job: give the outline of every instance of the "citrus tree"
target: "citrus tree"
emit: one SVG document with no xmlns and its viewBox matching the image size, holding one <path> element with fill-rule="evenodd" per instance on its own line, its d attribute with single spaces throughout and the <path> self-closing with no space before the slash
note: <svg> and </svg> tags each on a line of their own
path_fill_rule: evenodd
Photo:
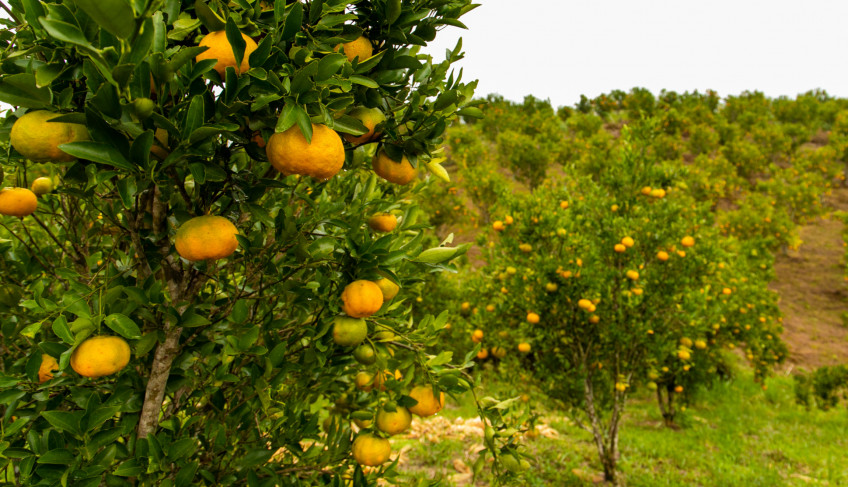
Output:
<svg viewBox="0 0 848 487">
<path fill-rule="evenodd" d="M 0 480 L 17 485 L 341 485 L 373 485 L 379 477 L 401 482 L 390 466 L 390 436 L 406 429 L 412 414 L 428 416 L 442 408 L 445 394 L 469 389 L 466 360 L 452 365 L 450 353 L 435 353 L 446 315 L 411 318 L 405 290 L 423 272 L 438 271 L 466 248 L 444 246 L 423 250 L 426 226 L 414 198 L 426 186 L 419 167 L 444 172 L 431 158 L 452 118 L 481 114 L 470 102 L 474 86 L 451 73 L 451 64 L 462 57 L 460 44 L 439 64 L 420 51 L 444 25 L 462 26 L 459 17 L 476 6 L 468 0 L 279 1 L 77 0 L 54 3 L 12 0 L 0 36 L 0 101 L 15 107 L 5 113 L 0 129 L 6 187 L 0 194 L 0 266 L 3 270 L 0 353 Z"/>
</svg>

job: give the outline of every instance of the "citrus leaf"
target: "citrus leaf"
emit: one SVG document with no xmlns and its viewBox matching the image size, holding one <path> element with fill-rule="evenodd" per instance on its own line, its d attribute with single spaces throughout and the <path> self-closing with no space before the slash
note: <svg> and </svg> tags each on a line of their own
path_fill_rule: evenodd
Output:
<svg viewBox="0 0 848 487">
<path fill-rule="evenodd" d="M 59 148 L 65 152 L 78 158 L 112 166 L 117 168 L 135 172 L 137 168 L 127 160 L 118 150 L 111 146 L 104 143 L 91 141 L 78 141 L 59 145 Z"/>
<path fill-rule="evenodd" d="M 123 39 L 127 39 L 135 33 L 136 28 L 133 10 L 127 2 L 123 0 L 75 0 L 75 3 L 101 27 L 115 36 Z"/>
<path fill-rule="evenodd" d="M 129 339 L 135 339 L 140 338 L 141 334 L 140 330 L 133 320 L 122 314 L 118 313 L 114 313 L 109 315 L 104 319 L 104 323 L 111 329 L 123 337 Z"/>
</svg>

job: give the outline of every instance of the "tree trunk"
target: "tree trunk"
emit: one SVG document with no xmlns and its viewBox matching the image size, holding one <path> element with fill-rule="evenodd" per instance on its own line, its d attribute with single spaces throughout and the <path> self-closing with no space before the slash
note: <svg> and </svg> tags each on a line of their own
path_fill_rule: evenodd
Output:
<svg viewBox="0 0 848 487">
<path fill-rule="evenodd" d="M 154 432 L 158 426 L 167 383 L 170 373 L 171 366 L 179 351 L 179 341 L 182 331 L 182 327 L 173 327 L 166 331 L 166 337 L 164 342 L 159 344 L 156 349 L 149 379 L 147 384 L 143 406 L 138 428 L 138 438 L 146 438 L 149 434 Z"/>
<path fill-rule="evenodd" d="M 604 471 L 604 480 L 616 486 L 616 464 L 617 426 L 613 428 L 616 436 L 614 440 L 611 437 L 608 445 L 601 424 L 601 419 L 598 417 L 594 401 L 594 387 L 591 381 L 591 373 L 588 373 L 584 379 L 584 397 L 586 404 L 586 412 L 589 418 L 595 443 L 598 450 L 600 460 Z"/>
<path fill-rule="evenodd" d="M 672 391 L 667 389 L 666 392 L 667 402 L 663 400 L 662 393 L 662 389 L 658 387 L 657 390 L 657 398 L 660 410 L 664 421 L 664 425 L 669 428 L 675 428 L 674 417 L 675 415 L 673 403 L 673 396 Z"/>
</svg>

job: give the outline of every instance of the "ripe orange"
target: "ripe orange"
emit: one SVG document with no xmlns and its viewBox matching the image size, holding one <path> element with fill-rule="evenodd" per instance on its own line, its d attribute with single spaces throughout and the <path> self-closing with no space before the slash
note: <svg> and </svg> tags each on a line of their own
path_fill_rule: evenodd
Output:
<svg viewBox="0 0 848 487">
<path fill-rule="evenodd" d="M 678 358 L 682 360 L 688 360 L 691 358 L 691 354 L 689 351 L 685 350 L 679 350 L 677 353 Z"/>
<path fill-rule="evenodd" d="M 681 239 L 681 244 L 685 247 L 691 247 L 695 245 L 695 241 L 693 237 L 689 236 L 686 236 Z"/>
<path fill-rule="evenodd" d="M 504 224 L 508 225 L 512 225 L 514 223 L 514 219 L 512 216 L 508 215 L 506 215 L 504 219 Z"/>
<path fill-rule="evenodd" d="M 400 287 L 394 282 L 387 278 L 383 278 L 376 281 L 373 281 L 380 289 L 382 293 L 384 302 L 390 301 L 392 299 L 399 293 Z"/>
<path fill-rule="evenodd" d="M 622 237 L 621 244 L 629 248 L 634 246 L 635 242 L 634 239 L 628 236 Z"/>
<path fill-rule="evenodd" d="M 370 316 L 375 313 L 382 307 L 383 301 L 383 294 L 379 286 L 372 281 L 362 280 L 357 280 L 347 285 L 344 290 L 341 296 L 343 303 L 343 311 L 348 315 L 355 318 L 362 318 Z"/>
<path fill-rule="evenodd" d="M 503 222 L 499 220 L 494 222 L 492 226 L 494 230 L 499 232 L 504 230 L 505 228 L 504 222 Z"/>
<path fill-rule="evenodd" d="M 214 70 L 218 72 L 222 79 L 225 79 L 226 67 L 233 67 L 237 75 L 244 73 L 250 68 L 248 59 L 251 53 L 255 51 L 258 47 L 255 41 L 244 34 L 241 34 L 246 45 L 241 63 L 237 65 L 233 49 L 224 30 L 209 33 L 200 41 L 199 46 L 210 48 L 196 56 L 197 62 L 209 59 L 217 59 Z"/>
<path fill-rule="evenodd" d="M 359 434 L 354 441 L 352 447 L 353 458 L 362 466 L 378 466 L 388 461 L 391 453 L 391 445 L 388 439 L 381 438 L 370 434 Z"/>
<path fill-rule="evenodd" d="M 641 194 L 646 195 L 646 196 L 651 194 L 652 188 L 648 186 L 646 186 L 641 189 Z"/>
<path fill-rule="evenodd" d="M 492 356 L 496 357 L 494 358 L 502 359 L 506 356 L 507 352 L 505 348 L 495 346 L 497 347 L 492 347 L 491 352 Z"/>
<path fill-rule="evenodd" d="M 484 333 L 481 329 L 475 329 L 471 336 L 472 341 L 476 343 L 480 343 L 483 339 Z"/>
<path fill-rule="evenodd" d="M 0 191 L 0 214 L 10 216 L 22 217 L 27 216 L 35 212 L 38 204 L 37 197 L 31 190 L 24 188 L 5 188 Z"/>
<path fill-rule="evenodd" d="M 559 286 L 555 283 L 550 282 L 545 285 L 545 288 L 546 292 L 552 293 L 557 291 Z"/>
<path fill-rule="evenodd" d="M 182 224 L 177 231 L 175 239 L 175 247 L 180 256 L 190 261 L 215 260 L 225 258 L 233 254 L 238 246 L 238 241 L 236 237 L 238 230 L 229 220 L 221 216 L 205 215 L 206 216 L 195 217 Z"/>
<path fill-rule="evenodd" d="M 519 250 L 524 253 L 528 253 L 532 251 L 532 247 L 531 245 L 526 243 L 523 243 L 519 245 Z"/>
<path fill-rule="evenodd" d="M 47 354 L 42 354 L 42 361 L 40 366 L 38 372 L 39 383 L 43 383 L 54 378 L 52 372 L 59 370 L 59 366 L 57 360 L 53 357 Z"/>
<path fill-rule="evenodd" d="M 487 358 L 489 354 L 488 355 L 488 350 L 485 348 L 481 348 L 478 352 L 476 356 L 478 360 L 483 360 Z"/>
<path fill-rule="evenodd" d="M 584 310 L 589 310 L 593 305 L 593 304 L 590 300 L 586 299 L 580 299 L 578 302 L 578 307 Z"/>
<path fill-rule="evenodd" d="M 560 208 L 565 209 L 567 209 L 569 206 L 569 202 L 564 200 L 560 202 Z"/>
<path fill-rule="evenodd" d="M 589 322 L 595 324 L 599 323 L 600 319 L 601 318 L 597 315 L 593 315 L 589 317 Z"/>
<path fill-rule="evenodd" d="M 626 249 L 625 245 L 621 244 L 615 244 L 614 249 L 614 251 L 618 253 L 622 253 L 626 251 Z"/>
<path fill-rule="evenodd" d="M 396 216 L 388 213 L 378 213 L 369 218 L 368 225 L 373 231 L 378 232 L 385 233 L 393 231 L 398 226 L 398 220 Z"/>
<path fill-rule="evenodd" d="M 657 256 L 658 260 L 662 261 L 666 261 L 669 259 L 669 255 L 667 252 L 663 251 L 659 251 L 656 256 Z"/>
<path fill-rule="evenodd" d="M 379 137 L 381 133 L 375 132 L 376 126 L 385 121 L 385 115 L 379 109 L 373 108 L 357 107 L 349 113 L 350 116 L 359 120 L 364 124 L 369 131 L 359 136 L 355 136 L 350 134 L 344 134 L 343 138 L 349 142 L 356 145 L 367 143 L 372 141 Z"/>
<path fill-rule="evenodd" d="M 540 317 L 537 313 L 531 312 L 529 312 L 526 318 L 528 323 L 533 324 L 538 324 L 540 321 Z"/>
<path fill-rule="evenodd" d="M 312 124 L 313 135 L 309 144 L 297 124 L 282 132 L 273 134 L 269 139 L 266 146 L 266 153 L 269 161 L 273 167 L 285 175 L 296 174 L 310 176 L 320 180 L 328 180 L 342 169 L 345 160 L 344 145 L 341 139 L 337 133 L 325 125 Z"/>
<path fill-rule="evenodd" d="M 372 167 L 376 174 L 389 182 L 400 185 L 405 185 L 411 182 L 416 176 L 416 170 L 404 155 L 401 161 L 397 162 L 393 160 L 387 155 L 385 151 L 381 150 L 372 158 Z"/>
<path fill-rule="evenodd" d="M 373 53 L 373 47 L 369 39 L 363 36 L 361 36 L 353 41 L 339 45 L 337 45 L 333 50 L 337 52 L 342 47 L 345 55 L 350 62 L 352 62 L 358 57 L 360 62 L 371 57 Z"/>
<path fill-rule="evenodd" d="M 518 351 L 522 353 L 529 353 L 531 350 L 531 346 L 529 343 L 523 342 L 518 345 Z"/>
<path fill-rule="evenodd" d="M 632 280 L 638 280 L 639 278 L 639 274 L 637 271 L 633 270 L 629 270 L 627 271 L 626 272 L 626 277 Z"/>
<path fill-rule="evenodd" d="M 389 411 L 383 408 L 378 411 L 375 422 L 377 429 L 382 432 L 391 436 L 401 433 L 411 426 L 412 417 L 410 412 L 407 408 L 401 407 L 396 407 L 395 411 Z"/>
<path fill-rule="evenodd" d="M 657 189 L 653 189 L 650 193 L 650 196 L 654 197 L 659 199 L 664 197 L 666 195 L 666 191 L 664 189 L 660 188 L 655 188 Z"/>
<path fill-rule="evenodd" d="M 59 145 L 72 142 L 89 140 L 89 134 L 85 125 L 62 122 L 50 122 L 48 121 L 61 116 L 63 114 L 40 110 L 36 110 L 27 113 L 14 122 L 10 132 L 9 139 L 12 146 L 25 157 L 35 162 L 70 162 L 77 159 L 58 148 Z"/>
<path fill-rule="evenodd" d="M 676 393 L 682 393 L 684 389 L 683 386 L 678 385 L 678 386 L 675 387 L 674 390 Z"/>
<path fill-rule="evenodd" d="M 337 316 L 334 318 L 333 333 L 334 342 L 338 345 L 347 347 L 356 346 L 363 342 L 367 336 L 368 329 L 365 320 L 361 319 L 352 318 L 344 316 Z"/>
<path fill-rule="evenodd" d="M 440 392 L 438 401 L 433 392 L 433 388 L 428 385 L 424 386 L 416 386 L 410 391 L 409 396 L 419 402 L 416 405 L 409 408 L 410 412 L 420 417 L 429 417 L 439 412 L 443 407 L 445 403 L 445 396 L 444 392 Z"/>
<path fill-rule="evenodd" d="M 123 338 L 115 336 L 96 336 L 86 340 L 77 347 L 71 355 L 70 362 L 72 369 L 82 376 L 94 378 L 113 374 L 123 369 L 129 362 L 131 353 L 129 345 Z"/>
</svg>

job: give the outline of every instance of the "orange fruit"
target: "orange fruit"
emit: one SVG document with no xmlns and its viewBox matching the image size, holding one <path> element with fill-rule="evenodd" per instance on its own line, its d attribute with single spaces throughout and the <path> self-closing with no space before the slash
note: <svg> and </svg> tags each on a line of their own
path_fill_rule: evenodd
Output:
<svg viewBox="0 0 848 487">
<path fill-rule="evenodd" d="M 626 277 L 632 280 L 638 280 L 639 278 L 639 274 L 637 271 L 633 270 L 629 270 L 627 271 L 626 272 Z"/>
<path fill-rule="evenodd" d="M 39 177 L 33 181 L 31 187 L 31 191 L 38 196 L 46 194 L 53 190 L 53 182 L 50 178 L 46 177 Z"/>
<path fill-rule="evenodd" d="M 368 329 L 365 320 L 361 319 L 352 318 L 344 316 L 338 316 L 334 317 L 333 336 L 334 342 L 338 345 L 347 347 L 352 346 L 356 346 L 363 342 L 367 336 Z"/>
<path fill-rule="evenodd" d="M 688 360 L 691 358 L 691 354 L 689 351 L 685 350 L 679 350 L 677 353 L 678 358 L 682 360 Z"/>
<path fill-rule="evenodd" d="M 529 312 L 526 318 L 527 322 L 531 324 L 535 324 L 539 323 L 540 319 L 540 317 L 537 313 L 531 312 Z"/>
<path fill-rule="evenodd" d="M 659 251 L 656 256 L 657 256 L 658 260 L 662 261 L 666 261 L 669 259 L 669 255 L 667 252 L 663 251 Z"/>
<path fill-rule="evenodd" d="M 215 260 L 225 258 L 233 254 L 238 246 L 238 241 L 236 237 L 238 230 L 229 220 L 223 217 L 212 215 L 195 217 L 182 224 L 177 231 L 175 239 L 175 246 L 179 255 L 189 261 Z"/>
<path fill-rule="evenodd" d="M 53 357 L 47 354 L 42 354 L 42 361 L 40 366 L 38 372 L 39 383 L 43 383 L 54 378 L 52 372 L 59 370 L 59 366 L 57 360 Z"/>
<path fill-rule="evenodd" d="M 9 141 L 14 148 L 25 157 L 35 162 L 70 162 L 77 159 L 58 148 L 59 145 L 72 142 L 89 140 L 89 134 L 86 127 L 80 124 L 61 122 L 48 122 L 64 114 L 39 110 L 29 112 L 16 120 L 11 129 Z"/>
<path fill-rule="evenodd" d="M 487 358 L 489 354 L 487 348 L 483 348 L 478 351 L 478 352 L 476 356 L 478 360 L 483 360 Z"/>
<path fill-rule="evenodd" d="M 476 343 L 480 343 L 483 339 L 484 333 L 481 329 L 475 329 L 471 336 L 472 341 Z"/>
<path fill-rule="evenodd" d="M 385 121 L 385 115 L 379 109 L 373 108 L 357 107 L 351 111 L 348 115 L 361 121 L 369 131 L 359 136 L 355 136 L 350 134 L 344 134 L 343 138 L 349 142 L 356 145 L 367 143 L 377 139 L 381 134 L 375 131 L 376 126 Z"/>
<path fill-rule="evenodd" d="M 622 244 L 615 244 L 614 249 L 614 251 L 618 253 L 622 253 L 626 251 L 626 247 Z"/>
<path fill-rule="evenodd" d="M 32 214 L 36 209 L 38 204 L 37 197 L 31 190 L 24 188 L 5 188 L 0 191 L 0 214 L 10 216 L 23 217 Z"/>
<path fill-rule="evenodd" d="M 381 438 L 370 434 L 359 434 L 354 441 L 352 447 L 353 458 L 362 466 L 378 466 L 388 461 L 391 453 L 391 445 L 388 439 Z"/>
<path fill-rule="evenodd" d="M 397 217 L 388 213 L 378 213 L 369 218 L 368 225 L 373 231 L 385 233 L 393 231 L 397 227 L 398 223 Z"/>
<path fill-rule="evenodd" d="M 678 385 L 678 386 L 675 387 L 674 390 L 676 393 L 682 393 L 684 389 L 683 386 Z"/>
<path fill-rule="evenodd" d="M 528 253 L 532 251 L 532 247 L 531 245 L 526 243 L 523 243 L 519 245 L 519 250 L 523 252 L 524 253 Z"/>
<path fill-rule="evenodd" d="M 403 407 L 398 407 L 393 411 L 389 411 L 383 408 L 379 410 L 376 416 L 375 424 L 377 429 L 382 432 L 389 435 L 396 435 L 408 429 L 411 424 L 412 416 L 409 410 Z"/>
<path fill-rule="evenodd" d="M 393 160 L 387 155 L 385 151 L 381 150 L 374 156 L 372 163 L 372 167 L 376 174 L 388 181 L 395 184 L 405 185 L 411 182 L 416 176 L 416 170 L 404 155 L 401 161 L 397 162 Z"/>
<path fill-rule="evenodd" d="M 266 143 L 266 154 L 273 167 L 285 175 L 297 174 L 314 177 L 319 180 L 327 180 L 339 172 L 342 168 L 345 160 L 344 145 L 338 134 L 327 126 L 312 124 L 312 138 L 309 144 L 297 124 L 282 132 L 273 134 Z"/>
<path fill-rule="evenodd" d="M 522 353 L 529 353 L 531 350 L 531 346 L 529 343 L 523 342 L 518 345 L 518 351 Z"/>
<path fill-rule="evenodd" d="M 733 291 L 729 288 L 726 287 L 722 289 L 722 294 L 726 295 L 730 295 L 732 292 Z"/>
<path fill-rule="evenodd" d="M 242 38 L 246 44 L 241 63 L 237 66 L 233 49 L 224 30 L 209 33 L 200 41 L 199 46 L 210 48 L 196 56 L 196 61 L 198 62 L 209 59 L 217 59 L 214 70 L 218 72 L 222 79 L 225 79 L 226 67 L 233 67 L 237 75 L 244 73 L 250 68 L 249 63 L 249 57 L 258 47 L 255 41 L 244 34 L 241 34 Z"/>
<path fill-rule="evenodd" d="M 440 392 L 438 400 L 437 400 L 432 387 L 428 385 L 424 386 L 416 386 L 410 391 L 409 396 L 419 402 L 416 405 L 409 408 L 410 412 L 420 417 L 429 417 L 439 412 L 443 407 L 445 403 L 445 396 L 444 392 Z"/>
<path fill-rule="evenodd" d="M 372 281 L 362 280 L 357 280 L 347 285 L 344 290 L 341 296 L 343 303 L 343 311 L 348 315 L 355 318 L 362 318 L 370 316 L 375 313 L 382 307 L 383 302 L 383 294 L 379 286 Z"/>
<path fill-rule="evenodd" d="M 503 221 L 505 225 L 510 225 L 514 223 L 514 219 L 512 216 L 508 215 L 506 215 Z"/>
<path fill-rule="evenodd" d="M 691 247 L 695 245 L 695 241 L 693 237 L 689 236 L 686 236 L 681 239 L 681 244 L 685 247 Z"/>
<path fill-rule="evenodd" d="M 499 220 L 494 222 L 492 226 L 494 230 L 499 232 L 504 230 L 505 228 L 504 222 L 503 222 Z"/>
<path fill-rule="evenodd" d="M 381 290 L 384 302 L 389 301 L 395 297 L 399 293 L 400 287 L 395 283 L 387 278 L 383 278 L 376 281 L 373 281 Z"/>
<path fill-rule="evenodd" d="M 373 47 L 369 39 L 363 36 L 361 36 L 353 41 L 339 45 L 337 45 L 333 50 L 337 52 L 341 48 L 343 48 L 344 54 L 351 63 L 358 57 L 360 62 L 371 57 L 373 53 Z"/>
<path fill-rule="evenodd" d="M 115 336 L 96 336 L 86 340 L 75 349 L 70 358 L 70 364 L 73 370 L 82 376 L 94 378 L 113 374 L 123 369 L 129 362 L 131 353 L 129 345 L 123 338 Z"/>
<path fill-rule="evenodd" d="M 629 248 L 634 246 L 635 242 L 634 239 L 628 236 L 626 236 L 621 240 L 621 244 Z"/>
</svg>

